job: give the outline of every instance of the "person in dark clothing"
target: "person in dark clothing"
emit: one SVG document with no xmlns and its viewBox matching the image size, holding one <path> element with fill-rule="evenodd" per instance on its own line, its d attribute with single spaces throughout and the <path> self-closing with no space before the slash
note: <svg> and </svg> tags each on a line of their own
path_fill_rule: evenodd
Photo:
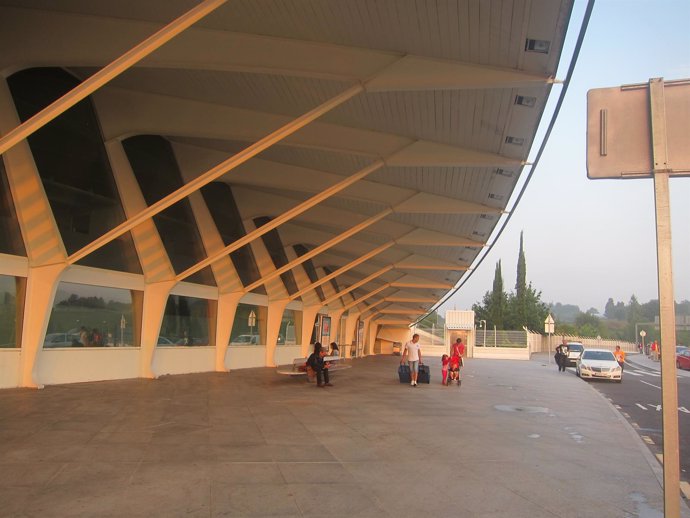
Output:
<svg viewBox="0 0 690 518">
<path fill-rule="evenodd" d="M 566 370 L 568 351 L 565 341 L 560 345 L 556 348 L 555 359 L 557 364 L 559 368 L 559 372 L 565 372 Z"/>
<path fill-rule="evenodd" d="M 322 388 L 326 386 L 332 386 L 329 380 L 329 363 L 324 361 L 323 359 L 326 355 L 326 351 L 318 341 L 314 347 L 314 351 L 307 360 L 307 364 L 315 373 L 317 377 L 317 387 Z"/>
</svg>

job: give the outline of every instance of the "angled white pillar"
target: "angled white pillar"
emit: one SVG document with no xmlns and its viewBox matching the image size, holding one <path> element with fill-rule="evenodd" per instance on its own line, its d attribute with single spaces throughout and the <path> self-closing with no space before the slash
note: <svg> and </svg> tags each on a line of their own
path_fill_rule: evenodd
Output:
<svg viewBox="0 0 690 518">
<path fill-rule="evenodd" d="M 21 371 L 19 377 L 21 386 L 34 388 L 42 386 L 36 372 L 55 295 L 61 274 L 68 267 L 65 249 L 30 148 L 26 141 L 22 141 L 4 154 L 0 159 L 4 159 L 7 178 L 15 209 L 16 216 L 22 235 L 29 263 L 29 267 L 24 304 L 20 367 Z M 10 91 L 5 80 L 0 78 L 0 134 L 6 133 L 19 124 L 19 118 L 16 112 Z"/>
<path fill-rule="evenodd" d="M 164 314 L 170 291 L 176 284 L 175 273 L 154 221 L 150 218 L 131 230 L 134 245 L 141 264 L 145 281 L 143 299 L 140 309 L 135 307 L 135 311 L 141 311 L 140 362 L 140 375 L 145 378 L 155 378 L 156 374 L 153 369 L 153 362 Z M 125 215 L 128 218 L 146 209 L 147 205 L 120 140 L 106 141 L 106 148 Z"/>
<path fill-rule="evenodd" d="M 275 353 L 281 324 L 284 311 L 289 301 L 287 298 L 283 299 L 269 301 L 267 316 L 266 349 L 266 367 L 273 367 L 276 365 L 275 360 Z"/>
<path fill-rule="evenodd" d="M 218 288 L 218 303 L 215 321 L 211 323 L 215 328 L 215 369 L 219 372 L 227 372 L 226 358 L 236 311 L 240 300 L 247 290 L 244 289 L 230 256 L 225 256 L 210 265 Z M 206 255 L 212 254 L 223 248 L 225 244 L 201 192 L 190 193 L 189 201 Z M 189 163 L 184 153 L 179 153 L 177 147 L 173 145 L 173 150 L 184 181 L 189 182 L 194 178 L 193 165 Z"/>
<path fill-rule="evenodd" d="M 231 337 L 232 328 L 237 308 L 240 300 L 244 294 L 241 292 L 232 292 L 230 293 L 220 293 L 218 299 L 218 308 L 216 320 L 215 370 L 219 372 L 227 372 L 226 362 L 226 358 L 228 347 Z"/>
<path fill-rule="evenodd" d="M 140 354 L 140 373 L 143 378 L 156 378 L 157 376 L 153 368 L 153 361 L 166 306 L 171 290 L 176 284 L 176 280 L 166 280 L 152 283 L 146 283 L 144 288 Z"/>
<path fill-rule="evenodd" d="M 302 305 L 300 333 L 300 352 L 302 356 L 307 356 L 310 352 L 310 340 L 315 318 L 322 306 L 319 296 L 313 289 L 307 289 L 311 282 L 304 268 L 300 265 L 292 270 L 301 295 Z M 293 260 L 297 255 L 291 247 L 287 247 L 285 251 L 289 260 Z M 291 296 L 291 301 L 295 298 Z"/>
<path fill-rule="evenodd" d="M 310 341 L 314 327 L 315 319 L 322 305 L 317 305 L 303 306 L 302 317 L 302 342 L 301 351 L 303 356 L 306 356 L 311 353 Z"/>
<path fill-rule="evenodd" d="M 345 332 L 345 338 L 346 342 L 345 346 L 349 349 L 355 346 L 354 334 L 356 329 L 356 325 L 361 313 L 357 311 L 350 310 L 346 319 Z"/>
<path fill-rule="evenodd" d="M 338 334 L 340 330 L 340 321 L 346 309 L 342 308 L 328 311 L 331 318 L 331 340 L 336 342 L 340 346 L 338 338 Z M 341 349 L 341 355 L 345 353 Z"/>
</svg>

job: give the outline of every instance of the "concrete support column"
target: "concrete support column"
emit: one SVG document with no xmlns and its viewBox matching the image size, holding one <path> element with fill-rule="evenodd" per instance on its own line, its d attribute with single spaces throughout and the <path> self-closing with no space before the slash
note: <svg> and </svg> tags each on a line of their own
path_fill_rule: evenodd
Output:
<svg viewBox="0 0 690 518">
<path fill-rule="evenodd" d="M 315 319 L 322 306 L 320 305 L 312 305 L 308 306 L 304 306 L 302 312 L 301 346 L 301 353 L 304 357 L 310 354 L 310 340 L 314 327 Z"/>
<path fill-rule="evenodd" d="M 366 320 L 365 329 L 365 341 L 366 345 L 365 354 L 370 355 L 375 354 L 375 343 L 378 330 L 378 325 L 374 319 L 370 318 Z"/>
<path fill-rule="evenodd" d="M 350 311 L 346 320 L 345 332 L 345 336 L 346 346 L 355 347 L 354 334 L 356 329 L 356 325 L 358 320 L 361 313 L 359 312 Z"/>
<path fill-rule="evenodd" d="M 25 309 L 22 333 L 21 370 L 21 386 L 41 389 L 43 386 L 37 376 L 36 369 L 52 308 L 54 298 L 61 274 L 66 269 L 66 263 L 30 268 L 28 276 L 25 303 Z"/>
<path fill-rule="evenodd" d="M 339 341 L 338 336 L 340 325 L 341 318 L 346 309 L 340 308 L 328 312 L 331 317 L 331 340 L 337 342 Z M 342 344 L 338 343 L 339 347 Z"/>
<path fill-rule="evenodd" d="M 216 324 L 216 341 L 215 345 L 216 349 L 215 366 L 215 370 L 219 372 L 227 372 L 228 370 L 225 363 L 225 359 L 231 335 L 232 328 L 236 312 L 239 302 L 243 295 L 240 291 L 232 293 L 220 294 L 218 300 L 218 306 Z"/>
<path fill-rule="evenodd" d="M 275 352 L 284 310 L 289 302 L 289 299 L 282 299 L 278 300 L 269 301 L 268 309 L 267 324 L 266 351 L 266 366 L 271 367 L 275 367 Z"/>
<path fill-rule="evenodd" d="M 4 160 L 7 178 L 29 262 L 29 269 L 26 286 L 21 337 L 21 358 L 19 378 L 21 386 L 37 388 L 42 386 L 36 375 L 36 369 L 42 349 L 55 295 L 61 274 L 68 266 L 66 260 L 67 255 L 28 142 L 24 140 L 5 152 L 0 159 Z M 8 85 L 4 79 L 0 79 L 0 134 L 6 134 L 20 123 Z"/>
<path fill-rule="evenodd" d="M 142 321 L 140 353 L 141 355 L 140 373 L 143 378 L 155 378 L 157 377 L 153 369 L 153 359 L 164 314 L 165 309 L 171 289 L 175 286 L 176 282 L 172 280 L 161 282 L 146 284 L 144 291 L 143 306 L 145 309 L 142 316 Z"/>
</svg>

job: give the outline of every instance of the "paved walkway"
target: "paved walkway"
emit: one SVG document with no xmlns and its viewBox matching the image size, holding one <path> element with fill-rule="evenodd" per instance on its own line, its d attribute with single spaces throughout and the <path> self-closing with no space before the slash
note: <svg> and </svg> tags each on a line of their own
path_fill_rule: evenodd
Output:
<svg viewBox="0 0 690 518">
<path fill-rule="evenodd" d="M 615 409 L 588 384 L 545 363 L 546 357 L 528 361 L 468 360 L 462 388 L 440 386 L 438 365 L 432 365 L 433 384 L 415 388 L 397 383 L 397 357 L 384 356 L 356 360 L 353 368 L 334 375 L 332 388 L 319 389 L 303 381 L 278 375 L 271 369 L 165 377 L 157 381 L 135 380 L 55 386 L 39 391 L 21 390 L 0 391 L 0 513 L 4 517 L 177 517 L 256 516 L 439 517 L 662 517 L 662 494 L 648 450 Z"/>
<path fill-rule="evenodd" d="M 645 355 L 641 354 L 636 354 L 628 353 L 626 356 L 626 362 L 634 365 L 643 367 L 660 372 L 661 368 L 660 361 L 652 359 Z M 679 369 L 677 369 L 677 375 L 680 377 L 690 377 L 690 371 Z"/>
</svg>

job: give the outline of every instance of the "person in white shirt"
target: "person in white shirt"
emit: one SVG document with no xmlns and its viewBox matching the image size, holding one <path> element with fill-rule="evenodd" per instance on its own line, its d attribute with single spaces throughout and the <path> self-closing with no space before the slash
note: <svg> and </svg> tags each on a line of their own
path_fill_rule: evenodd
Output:
<svg viewBox="0 0 690 518">
<path fill-rule="evenodd" d="M 422 358 L 419 342 L 419 334 L 414 334 L 411 340 L 406 343 L 403 347 L 401 362 L 402 365 L 405 361 L 406 355 L 409 363 L 411 378 L 411 386 L 417 386 L 418 369 Z"/>
</svg>

